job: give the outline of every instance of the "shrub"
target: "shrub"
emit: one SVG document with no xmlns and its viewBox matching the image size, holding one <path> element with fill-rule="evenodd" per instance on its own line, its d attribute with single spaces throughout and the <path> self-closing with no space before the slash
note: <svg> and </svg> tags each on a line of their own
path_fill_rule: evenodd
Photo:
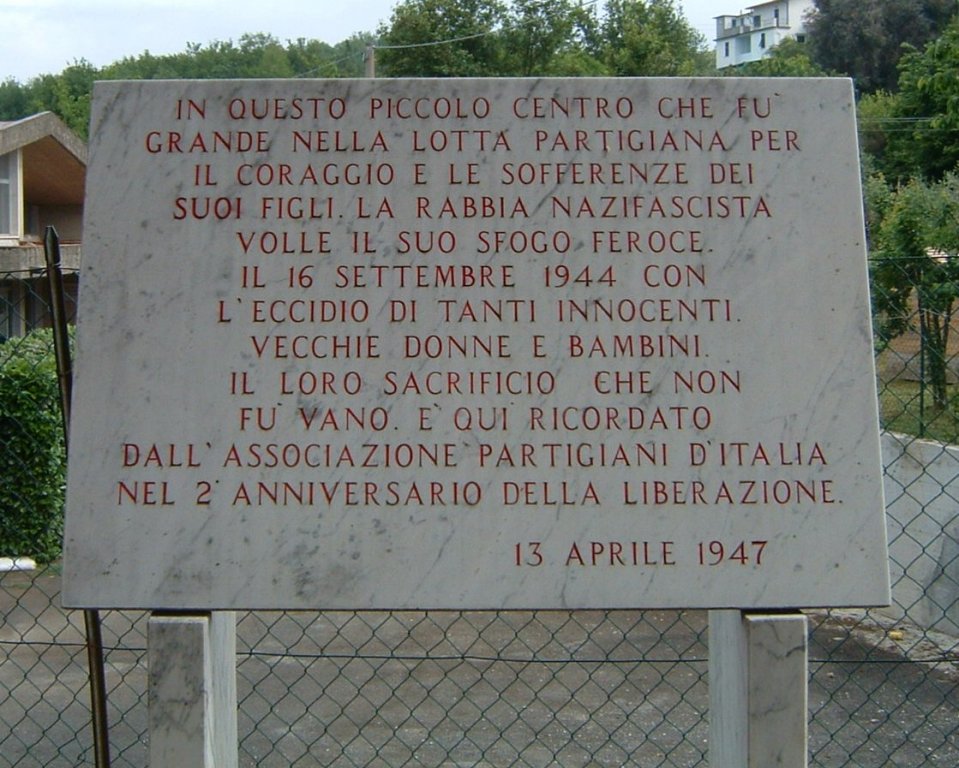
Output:
<svg viewBox="0 0 959 768">
<path fill-rule="evenodd" d="M 61 548 L 66 460 L 65 455 L 53 338 L 51 330 L 38 330 L 23 338 L 15 338 L 0 343 L 0 557 L 32 556 L 42 563 L 59 557 Z"/>
</svg>

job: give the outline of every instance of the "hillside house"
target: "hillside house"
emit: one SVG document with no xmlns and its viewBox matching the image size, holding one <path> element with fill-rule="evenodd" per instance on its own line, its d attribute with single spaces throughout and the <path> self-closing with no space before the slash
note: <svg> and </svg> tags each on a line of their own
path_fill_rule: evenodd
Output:
<svg viewBox="0 0 959 768">
<path fill-rule="evenodd" d="M 54 114 L 47 112 L 10 122 L 0 122 L 0 338 L 18 336 L 47 322 L 49 293 L 44 272 L 43 234 L 48 225 L 55 227 L 61 243 L 61 260 L 67 297 L 67 312 L 72 315 L 75 310 L 82 232 L 82 220 L 87 152 L 86 145 Z"/>
<path fill-rule="evenodd" d="M 792 37 L 801 42 L 805 41 L 806 31 L 804 23 L 806 14 L 813 10 L 814 4 L 808 0 L 776 0 L 769 2 L 756 4 L 735 15 L 721 15 L 716 18 L 716 65 L 719 69 L 759 60 L 766 56 L 772 48 L 787 37 Z"/>
</svg>

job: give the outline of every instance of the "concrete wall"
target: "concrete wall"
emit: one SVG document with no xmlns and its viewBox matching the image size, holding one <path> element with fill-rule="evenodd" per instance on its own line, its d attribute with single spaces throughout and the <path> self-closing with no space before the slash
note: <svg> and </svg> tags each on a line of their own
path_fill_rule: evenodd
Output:
<svg viewBox="0 0 959 768">
<path fill-rule="evenodd" d="M 919 626 L 959 637 L 959 447 L 919 440 L 909 435 L 885 433 L 882 440 L 891 579 L 893 586 L 893 606 L 885 611 L 896 618 L 905 618 Z"/>
</svg>

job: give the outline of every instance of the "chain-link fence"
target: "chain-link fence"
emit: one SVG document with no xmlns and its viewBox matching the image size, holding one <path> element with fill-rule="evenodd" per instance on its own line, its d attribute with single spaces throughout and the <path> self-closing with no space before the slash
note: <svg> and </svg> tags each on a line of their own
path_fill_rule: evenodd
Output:
<svg viewBox="0 0 959 768">
<path fill-rule="evenodd" d="M 701 766 L 708 761 L 707 615 L 696 611 L 539 612 L 252 612 L 238 615 L 238 677 L 240 761 L 243 766 L 475 766 Z M 810 614 L 810 755 L 814 766 L 953 766 L 959 764 L 959 556 L 959 452 L 947 447 L 959 434 L 930 434 L 931 415 L 958 422 L 959 403 L 938 404 L 914 371 L 924 350 L 916 315 L 878 357 L 891 554 L 895 602 L 892 612 L 829 612 Z M 59 608 L 60 571 L 55 560 L 37 570 L 0 573 L 0 766 L 73 766 L 94 764 L 82 614 Z M 146 615 L 112 610 L 103 614 L 111 751 L 114 766 L 141 766 L 147 763 L 146 666 Z M 0 283 L 22 302 L 5 310 L 26 313 L 27 302 L 43 301 L 43 288 L 29 276 L 0 275 Z M 18 424 L 0 409 L 0 455 L 4 455 Z M 0 344 L 0 366 L 19 350 L 17 337 Z"/>
</svg>

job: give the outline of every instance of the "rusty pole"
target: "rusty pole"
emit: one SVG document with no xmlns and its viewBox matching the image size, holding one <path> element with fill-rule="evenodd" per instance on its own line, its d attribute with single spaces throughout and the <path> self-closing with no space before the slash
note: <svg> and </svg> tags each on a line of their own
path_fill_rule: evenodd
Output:
<svg viewBox="0 0 959 768">
<path fill-rule="evenodd" d="M 64 299 L 59 239 L 55 229 L 48 225 L 44 237 L 44 247 L 50 293 L 56 361 L 58 375 L 65 447 L 69 445 L 69 423 L 72 392 L 72 367 Z M 88 609 L 83 611 L 86 634 L 95 758 L 96 768 L 109 768 L 110 764 L 108 724 L 106 706 L 106 690 L 100 617 L 97 610 Z"/>
</svg>

